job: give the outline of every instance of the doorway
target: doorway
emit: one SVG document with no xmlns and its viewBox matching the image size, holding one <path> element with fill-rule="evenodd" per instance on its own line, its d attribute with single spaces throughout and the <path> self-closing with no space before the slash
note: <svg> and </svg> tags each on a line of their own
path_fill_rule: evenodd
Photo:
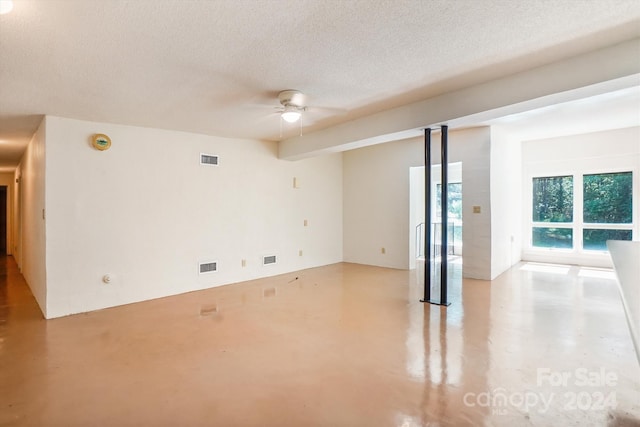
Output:
<svg viewBox="0 0 640 427">
<path fill-rule="evenodd" d="M 410 257 L 409 264 L 411 269 L 415 269 L 417 260 L 424 256 L 424 239 L 426 227 L 424 210 L 425 206 L 425 166 L 410 168 L 410 248 L 409 253 Z M 448 172 L 449 181 L 448 186 L 448 241 L 447 256 L 462 260 L 462 230 L 463 226 L 462 215 L 463 190 L 462 185 L 462 162 L 449 163 Z M 433 223 L 429 225 L 431 227 L 432 253 L 435 257 L 441 257 L 440 237 L 441 199 L 441 165 L 432 165 L 432 190 L 431 188 L 432 202 L 432 211 L 431 215 Z"/>
<path fill-rule="evenodd" d="M 7 186 L 0 186 L 0 255 L 7 255 L 7 197 L 8 193 Z"/>
</svg>

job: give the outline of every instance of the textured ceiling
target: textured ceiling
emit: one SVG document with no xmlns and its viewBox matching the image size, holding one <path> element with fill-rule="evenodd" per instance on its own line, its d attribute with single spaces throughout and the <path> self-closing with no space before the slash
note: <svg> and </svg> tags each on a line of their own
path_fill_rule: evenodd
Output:
<svg viewBox="0 0 640 427">
<path fill-rule="evenodd" d="M 307 93 L 310 109 L 303 119 L 306 133 L 338 123 L 602 47 L 640 35 L 640 3 L 635 0 L 414 0 L 410 1 L 256 0 L 120 0 L 98 1 L 74 0 L 14 0 L 14 12 L 0 16 L 0 143 L 0 158 L 11 161 L 10 146 L 28 141 L 43 114 L 241 138 L 280 139 L 280 121 L 275 111 L 278 90 L 294 88 Z M 281 138 L 295 136 L 298 127 L 286 125 Z"/>
</svg>

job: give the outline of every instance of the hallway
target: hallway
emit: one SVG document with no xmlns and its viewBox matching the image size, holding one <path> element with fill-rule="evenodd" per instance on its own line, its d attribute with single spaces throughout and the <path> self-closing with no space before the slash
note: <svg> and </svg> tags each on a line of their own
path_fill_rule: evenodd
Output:
<svg viewBox="0 0 640 427">
<path fill-rule="evenodd" d="M 45 321 L 12 257 L 1 257 L 0 262 L 0 426 L 403 426 L 635 426 L 640 425 L 640 372 L 611 271 L 520 263 L 494 281 L 465 280 L 451 289 L 448 309 L 421 304 L 420 270 L 406 271 L 343 263 L 114 308 Z"/>
</svg>

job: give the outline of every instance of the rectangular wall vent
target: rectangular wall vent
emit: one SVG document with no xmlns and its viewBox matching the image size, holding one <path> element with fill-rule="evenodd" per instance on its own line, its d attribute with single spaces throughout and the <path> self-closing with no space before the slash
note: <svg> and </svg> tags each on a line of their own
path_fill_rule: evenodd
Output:
<svg viewBox="0 0 640 427">
<path fill-rule="evenodd" d="M 270 255 L 272 256 L 264 256 L 263 259 L 263 265 L 268 265 L 277 263 L 276 262 L 276 256 L 274 255 Z"/>
<path fill-rule="evenodd" d="M 217 166 L 218 164 L 218 156 L 216 155 L 205 154 L 201 153 L 200 158 L 200 164 L 203 165 L 208 165 Z"/>
<path fill-rule="evenodd" d="M 207 262 L 205 263 L 200 263 L 199 266 L 199 273 L 202 274 L 206 273 L 215 272 L 217 271 L 217 262 Z"/>
</svg>

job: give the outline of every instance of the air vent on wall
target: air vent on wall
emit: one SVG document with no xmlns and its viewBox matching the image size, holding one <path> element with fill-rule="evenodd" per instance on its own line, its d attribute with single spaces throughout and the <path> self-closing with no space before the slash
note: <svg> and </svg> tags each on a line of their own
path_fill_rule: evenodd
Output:
<svg viewBox="0 0 640 427">
<path fill-rule="evenodd" d="M 217 271 L 217 262 L 206 262 L 204 263 L 200 263 L 199 266 L 199 273 L 202 274 L 206 273 L 215 272 Z"/>
<path fill-rule="evenodd" d="M 268 265 L 277 263 L 276 262 L 276 256 L 274 255 L 270 255 L 272 256 L 264 256 L 263 259 L 263 265 Z"/>
<path fill-rule="evenodd" d="M 201 153 L 200 156 L 200 164 L 203 165 L 217 166 L 218 164 L 218 157 L 217 155 L 213 155 Z"/>
</svg>

